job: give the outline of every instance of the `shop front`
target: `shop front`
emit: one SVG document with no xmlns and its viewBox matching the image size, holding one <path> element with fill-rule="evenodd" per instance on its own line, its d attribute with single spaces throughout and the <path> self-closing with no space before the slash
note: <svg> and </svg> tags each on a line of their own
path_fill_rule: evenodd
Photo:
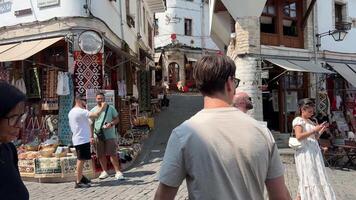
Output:
<svg viewBox="0 0 356 200">
<path fill-rule="evenodd" d="M 19 140 L 14 142 L 18 148 L 19 158 L 19 165 L 21 176 L 36 180 L 57 182 L 74 180 L 76 159 L 75 153 L 71 147 L 71 133 L 68 120 L 68 113 L 73 106 L 75 94 L 81 94 L 86 95 L 88 100 L 88 110 L 95 105 L 95 91 L 102 90 L 106 92 L 109 104 L 115 106 L 124 120 L 120 120 L 119 131 L 121 138 L 133 127 L 132 122 L 134 117 L 139 118 L 142 104 L 137 103 L 144 93 L 149 93 L 144 86 L 150 80 L 140 79 L 140 75 L 148 70 L 131 52 L 126 52 L 96 31 L 89 29 L 74 29 L 58 33 L 51 37 L 47 34 L 24 37 L 17 41 L 12 40 L 10 44 L 0 41 L 0 79 L 6 81 L 20 89 L 27 97 L 26 108 L 29 115 L 25 127 L 21 132 Z M 118 153 L 122 162 L 133 159 L 140 149 L 139 141 L 135 141 L 131 133 L 129 140 L 120 139 L 121 145 L 125 144 Z M 84 167 L 85 174 L 90 177 L 95 177 L 99 163 L 89 162 Z M 148 124 L 148 117 L 141 120 L 141 125 Z M 140 132 L 145 132 L 151 127 L 147 128 Z M 149 105 L 144 111 L 149 111 Z"/>
<path fill-rule="evenodd" d="M 288 133 L 292 133 L 292 122 L 295 117 L 295 114 L 298 109 L 298 99 L 309 98 L 312 96 L 316 97 L 316 94 L 311 94 L 311 91 L 317 87 L 315 82 L 311 81 L 311 77 L 317 74 L 332 74 L 333 72 L 323 68 L 312 61 L 304 60 L 299 60 L 268 58 L 263 60 L 262 77 L 262 86 L 260 89 L 262 90 L 263 106 L 263 111 L 264 121 L 266 121 L 269 127 L 273 132 Z"/>
</svg>

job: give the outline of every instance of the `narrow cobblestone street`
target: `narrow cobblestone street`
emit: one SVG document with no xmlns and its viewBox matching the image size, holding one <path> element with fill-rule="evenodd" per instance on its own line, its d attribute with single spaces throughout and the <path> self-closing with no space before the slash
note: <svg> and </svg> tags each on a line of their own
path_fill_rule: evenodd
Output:
<svg viewBox="0 0 356 200">
<path fill-rule="evenodd" d="M 66 183 L 50 184 L 27 182 L 26 183 L 30 193 L 31 199 L 51 199 L 66 200 L 83 199 L 87 200 L 94 199 L 152 199 L 158 184 L 156 178 L 164 152 L 165 147 L 171 131 L 176 126 L 191 116 L 202 107 L 202 97 L 195 95 L 172 95 L 169 109 L 165 109 L 156 117 L 156 127 L 151 136 L 145 143 L 143 151 L 133 167 L 124 173 L 129 179 L 121 182 L 115 181 L 112 177 L 103 181 L 93 180 L 92 188 L 86 189 L 74 189 L 74 182 Z M 352 200 L 356 199 L 356 193 L 355 189 L 356 183 L 356 171 L 350 171 L 330 170 L 328 167 L 328 172 L 332 185 L 336 191 L 337 199 L 342 200 Z M 295 197 L 297 186 L 297 176 L 294 164 L 286 164 L 286 179 L 288 187 L 293 197 Z M 184 183 L 179 191 L 178 195 L 176 199 L 187 199 L 187 191 Z"/>
</svg>

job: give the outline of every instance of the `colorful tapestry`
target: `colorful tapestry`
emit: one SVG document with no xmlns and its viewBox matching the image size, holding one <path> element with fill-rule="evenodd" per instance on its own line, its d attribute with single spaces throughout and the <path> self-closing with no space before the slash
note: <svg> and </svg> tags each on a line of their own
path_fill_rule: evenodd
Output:
<svg viewBox="0 0 356 200">
<path fill-rule="evenodd" d="M 18 163 L 19 171 L 22 175 L 23 173 L 30 174 L 34 174 L 35 172 L 35 163 L 34 159 L 30 159 L 22 160 L 20 159 Z"/>
<path fill-rule="evenodd" d="M 59 108 L 58 96 L 56 93 L 57 82 L 58 70 L 54 69 L 50 69 L 44 68 L 42 72 L 42 110 L 58 110 Z"/>
<path fill-rule="evenodd" d="M 69 124 L 68 114 L 72 107 L 73 107 L 74 95 L 74 89 L 73 82 L 71 76 L 69 76 L 69 80 L 70 94 L 66 96 L 60 96 L 59 99 L 59 114 L 58 119 L 59 117 L 58 130 L 58 135 L 60 140 L 60 144 L 64 145 L 68 145 L 72 143 L 72 134 L 70 129 Z"/>
<path fill-rule="evenodd" d="M 65 174 L 72 174 L 76 172 L 76 168 L 77 158 L 75 157 L 64 157 L 60 159 L 62 160 L 61 161 L 62 173 Z M 92 165 L 92 161 L 90 160 L 86 160 L 83 167 L 83 173 L 89 173 L 93 171 Z"/>
<path fill-rule="evenodd" d="M 138 72 L 139 92 L 139 102 L 140 110 L 142 111 L 146 111 L 150 110 L 151 106 L 150 87 L 151 79 L 150 81 L 151 76 L 149 71 L 140 71 Z"/>
<path fill-rule="evenodd" d="M 82 94 L 86 94 L 86 89 L 101 89 L 103 84 L 103 74 L 102 59 L 102 55 L 103 54 L 99 53 L 95 55 L 89 55 L 84 53 L 80 51 L 76 51 L 78 52 L 74 52 L 74 62 L 75 66 L 74 73 L 74 81 L 75 89 L 76 93 Z"/>
<path fill-rule="evenodd" d="M 26 68 L 25 71 L 24 76 L 25 74 L 25 81 L 26 89 L 27 93 L 26 94 L 28 98 L 41 98 L 41 93 L 40 80 L 40 76 L 38 68 Z"/>
<path fill-rule="evenodd" d="M 324 116 L 328 116 L 330 113 L 330 101 L 328 95 L 326 91 L 320 91 L 318 94 L 318 98 L 317 113 L 319 113 Z"/>
<path fill-rule="evenodd" d="M 60 158 L 38 158 L 36 159 L 35 160 L 35 173 L 38 174 L 47 174 L 62 173 Z"/>
</svg>

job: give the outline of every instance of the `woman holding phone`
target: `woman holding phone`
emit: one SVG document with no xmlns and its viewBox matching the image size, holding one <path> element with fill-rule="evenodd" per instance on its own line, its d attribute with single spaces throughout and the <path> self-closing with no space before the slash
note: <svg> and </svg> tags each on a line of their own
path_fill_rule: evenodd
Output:
<svg viewBox="0 0 356 200">
<path fill-rule="evenodd" d="M 312 116 L 314 115 L 315 105 L 313 101 L 307 98 L 299 101 L 299 109 L 297 113 L 297 117 L 292 122 L 293 127 L 296 138 L 301 142 L 302 146 L 296 151 L 295 156 L 296 167 L 299 180 L 297 199 L 302 200 L 336 200 L 335 194 L 328 180 L 322 154 L 318 142 L 320 135 L 324 133 L 328 126 L 328 125 L 325 121 L 321 124 L 317 124 L 311 120 Z"/>
</svg>

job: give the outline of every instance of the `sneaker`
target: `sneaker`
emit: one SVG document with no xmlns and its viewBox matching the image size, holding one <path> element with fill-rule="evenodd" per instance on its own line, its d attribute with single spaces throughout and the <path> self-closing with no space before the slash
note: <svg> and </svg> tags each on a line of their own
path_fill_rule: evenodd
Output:
<svg viewBox="0 0 356 200">
<path fill-rule="evenodd" d="M 89 188 L 90 186 L 90 185 L 80 182 L 80 183 L 75 182 L 75 188 Z"/>
<path fill-rule="evenodd" d="M 109 174 L 105 171 L 101 172 L 101 173 L 99 177 L 99 179 L 105 179 L 109 177 Z"/>
<path fill-rule="evenodd" d="M 126 176 L 125 178 L 121 172 L 116 172 L 115 177 L 116 180 L 126 180 Z"/>
<path fill-rule="evenodd" d="M 91 182 L 91 180 L 90 180 L 86 177 L 83 175 L 81 181 L 81 183 L 90 184 Z"/>
</svg>

